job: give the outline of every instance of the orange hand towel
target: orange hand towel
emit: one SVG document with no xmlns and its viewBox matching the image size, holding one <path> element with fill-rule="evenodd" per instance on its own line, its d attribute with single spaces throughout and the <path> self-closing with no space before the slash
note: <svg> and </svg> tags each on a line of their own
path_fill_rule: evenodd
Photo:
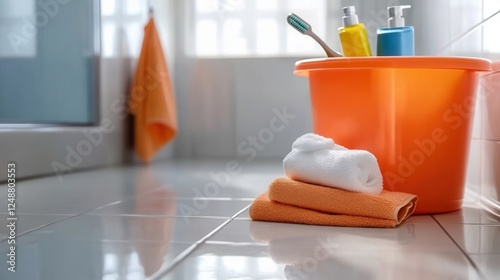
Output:
<svg viewBox="0 0 500 280">
<path fill-rule="evenodd" d="M 274 201 L 328 213 L 370 217 L 391 220 L 395 220 L 398 224 L 412 214 L 415 208 L 417 199 L 416 195 L 398 192 L 391 192 L 383 190 L 381 194 L 377 195 L 364 193 L 354 192 L 295 181 L 287 178 L 278 178 L 272 182 L 269 188 L 269 198 Z"/>
<path fill-rule="evenodd" d="M 177 119 L 175 102 L 175 98 L 170 79 L 167 65 L 153 18 L 151 18 L 144 29 L 144 39 L 138 64 L 132 87 L 129 103 L 130 112 L 135 116 L 134 125 L 134 134 L 135 148 L 139 157 L 147 163 L 151 162 L 155 154 L 167 143 L 175 136 L 177 129 Z"/>
<path fill-rule="evenodd" d="M 294 181 L 286 178 L 277 178 L 270 186 L 268 191 L 258 197 L 252 204 L 250 208 L 250 216 L 254 220 L 310 224 L 315 225 L 345 226 L 358 227 L 394 227 L 398 225 L 413 213 L 416 205 L 417 196 L 409 194 L 383 191 L 380 195 L 364 194 L 320 186 Z"/>
</svg>

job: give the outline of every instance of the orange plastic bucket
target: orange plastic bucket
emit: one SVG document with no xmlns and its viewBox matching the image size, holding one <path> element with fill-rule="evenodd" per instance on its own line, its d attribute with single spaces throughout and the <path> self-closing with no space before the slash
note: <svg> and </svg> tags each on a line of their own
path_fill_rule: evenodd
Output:
<svg viewBox="0 0 500 280">
<path fill-rule="evenodd" d="M 491 61 L 477 58 L 441 57 L 365 57 L 313 59 L 296 62 L 295 75 L 309 77 L 314 132 L 333 139 L 337 143 L 352 149 L 365 149 L 371 152 L 377 157 L 384 179 L 384 189 L 415 194 L 419 197 L 416 213 L 439 213 L 457 210 L 461 208 L 464 190 L 468 153 L 478 77 L 478 72 L 491 70 Z"/>
</svg>

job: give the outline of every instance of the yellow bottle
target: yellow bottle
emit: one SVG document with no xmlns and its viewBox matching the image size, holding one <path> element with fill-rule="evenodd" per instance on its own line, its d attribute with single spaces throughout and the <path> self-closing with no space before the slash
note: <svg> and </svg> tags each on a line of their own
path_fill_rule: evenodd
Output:
<svg viewBox="0 0 500 280">
<path fill-rule="evenodd" d="M 366 56 L 370 56 L 372 55 L 370 46 L 365 26 L 361 23 L 359 23 L 358 17 L 355 13 L 355 6 L 348 6 L 343 8 L 343 14 L 344 12 L 343 20 L 344 26 L 338 29 L 343 51 L 345 57 Z"/>
</svg>

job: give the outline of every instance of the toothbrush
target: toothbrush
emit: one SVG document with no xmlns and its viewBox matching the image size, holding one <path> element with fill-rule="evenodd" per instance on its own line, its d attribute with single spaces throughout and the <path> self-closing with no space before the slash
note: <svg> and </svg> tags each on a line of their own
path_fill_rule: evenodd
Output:
<svg viewBox="0 0 500 280">
<path fill-rule="evenodd" d="M 295 29 L 304 35 L 308 35 L 314 39 L 317 43 L 319 43 L 326 53 L 328 57 L 342 57 L 344 56 L 339 53 L 334 51 L 328 47 L 326 43 L 317 36 L 312 30 L 312 28 L 310 24 L 309 24 L 298 16 L 293 13 L 289 14 L 287 18 L 287 22 Z"/>
</svg>

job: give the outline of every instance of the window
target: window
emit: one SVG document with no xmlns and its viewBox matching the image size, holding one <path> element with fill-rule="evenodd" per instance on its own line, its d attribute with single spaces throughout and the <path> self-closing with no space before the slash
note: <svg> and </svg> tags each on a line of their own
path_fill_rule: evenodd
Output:
<svg viewBox="0 0 500 280">
<path fill-rule="evenodd" d="M 129 56 L 136 56 L 139 54 L 143 35 L 143 27 L 146 20 L 147 1 L 129 0 L 101 0 L 102 39 L 102 57 L 115 57 L 120 55 Z"/>
<path fill-rule="evenodd" d="M 285 56 L 318 54 L 322 52 L 318 44 L 311 39 L 307 39 L 301 34 L 289 26 L 286 22 L 286 18 L 289 13 L 296 13 L 311 25 L 315 33 L 322 38 L 326 38 L 327 0 L 253 0 L 249 1 L 241 0 L 193 0 L 188 8 L 190 17 L 194 18 L 188 22 L 193 25 L 188 28 L 191 35 L 186 36 L 187 44 L 186 51 L 188 55 L 203 57 L 260 56 Z"/>
</svg>

